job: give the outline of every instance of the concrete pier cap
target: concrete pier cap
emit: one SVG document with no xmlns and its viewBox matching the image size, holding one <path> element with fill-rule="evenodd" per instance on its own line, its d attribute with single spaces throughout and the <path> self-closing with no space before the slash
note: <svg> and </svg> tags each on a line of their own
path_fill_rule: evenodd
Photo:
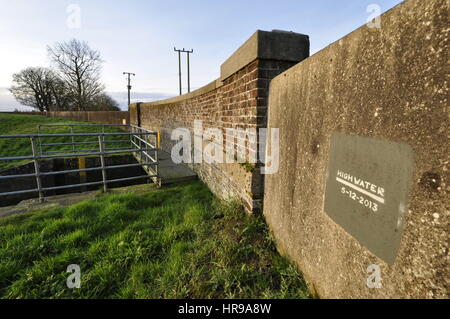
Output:
<svg viewBox="0 0 450 319">
<path fill-rule="evenodd" d="M 257 59 L 276 60 L 291 62 L 299 62 L 309 57 L 310 43 L 309 36 L 302 34 L 289 31 L 276 30 L 268 31 L 257 30 L 242 46 L 221 65 L 221 75 L 220 80 L 222 81 Z"/>
</svg>

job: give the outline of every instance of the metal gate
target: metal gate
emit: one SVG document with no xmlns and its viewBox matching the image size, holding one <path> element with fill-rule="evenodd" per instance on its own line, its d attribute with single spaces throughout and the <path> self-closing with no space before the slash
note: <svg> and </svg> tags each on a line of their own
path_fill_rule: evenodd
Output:
<svg viewBox="0 0 450 319">
<path fill-rule="evenodd" d="M 45 125 L 40 124 L 37 128 L 37 134 L 13 135 L 0 135 L 0 139 L 9 139 L 13 141 L 17 139 L 29 139 L 31 146 L 31 154 L 24 156 L 18 156 L 0 157 L 0 161 L 21 161 L 28 160 L 34 162 L 34 173 L 13 175 L 0 175 L 0 181 L 28 177 L 36 177 L 36 188 L 0 193 L 0 196 L 14 195 L 28 193 L 37 193 L 40 201 L 44 201 L 46 192 L 64 189 L 75 188 L 97 185 L 102 185 L 105 193 L 108 189 L 108 184 L 141 179 L 151 179 L 156 183 L 160 184 L 158 169 L 158 153 L 160 141 L 159 133 L 132 125 L 77 124 Z M 40 161 L 59 158 L 73 158 L 75 157 L 81 158 L 92 157 L 100 157 L 100 167 L 81 167 L 77 169 L 49 172 L 40 172 Z M 42 177 L 73 173 L 85 174 L 91 171 L 102 171 L 102 181 L 51 187 L 42 187 Z M 140 176 L 117 179 L 108 179 L 108 170 L 125 168 L 141 166 L 147 174 Z M 108 166 L 105 160 L 106 156 L 132 154 L 139 162 L 135 164 L 113 165 Z M 68 128 L 69 133 L 43 133 L 43 129 Z M 80 130 L 88 131 L 95 128 L 102 131 L 92 133 L 80 132 Z M 118 127 L 123 131 L 117 132 L 111 130 Z"/>
</svg>

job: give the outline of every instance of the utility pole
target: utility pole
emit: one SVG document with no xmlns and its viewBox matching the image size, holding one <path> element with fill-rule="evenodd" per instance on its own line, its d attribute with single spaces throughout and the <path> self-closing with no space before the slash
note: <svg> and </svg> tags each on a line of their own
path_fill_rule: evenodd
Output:
<svg viewBox="0 0 450 319">
<path fill-rule="evenodd" d="M 128 76 L 128 83 L 127 87 L 128 91 L 128 107 L 130 104 L 130 92 L 132 87 L 131 84 L 131 78 L 129 77 L 134 76 L 136 75 L 133 73 L 127 72 L 123 72 L 123 74 Z"/>
<path fill-rule="evenodd" d="M 182 88 L 181 71 L 181 52 L 185 51 L 183 50 L 185 49 L 181 50 L 176 49 L 176 47 L 174 47 L 174 51 L 177 52 L 178 52 L 179 68 L 179 94 L 181 97 L 182 93 Z"/>
<path fill-rule="evenodd" d="M 187 64 L 188 80 L 188 93 L 190 93 L 190 54 L 193 53 L 193 49 L 189 50 L 191 51 L 185 51 L 187 54 Z"/>
<path fill-rule="evenodd" d="M 181 64 L 181 53 L 187 53 L 187 59 L 188 77 L 188 92 L 190 92 L 190 59 L 189 54 L 193 53 L 193 50 L 188 51 L 183 48 L 182 50 L 178 49 L 177 50 L 175 46 L 174 51 L 177 52 L 178 52 L 179 66 L 179 91 L 181 96 L 182 94 L 182 83 Z"/>
</svg>

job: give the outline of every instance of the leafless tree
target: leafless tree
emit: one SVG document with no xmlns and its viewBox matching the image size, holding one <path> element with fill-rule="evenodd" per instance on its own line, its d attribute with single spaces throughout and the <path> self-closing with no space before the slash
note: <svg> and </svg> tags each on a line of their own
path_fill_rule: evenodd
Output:
<svg viewBox="0 0 450 319">
<path fill-rule="evenodd" d="M 13 75 L 13 84 L 10 90 L 16 99 L 18 101 L 22 104 L 32 107 L 42 112 L 51 110 L 55 108 L 54 90 L 57 83 L 58 79 L 55 73 L 49 69 L 41 67 L 29 67 Z"/>
<path fill-rule="evenodd" d="M 52 110 L 59 111 L 72 111 L 76 109 L 73 103 L 73 96 L 70 95 L 66 84 L 59 76 L 55 75 L 53 82 L 52 89 L 52 93 L 54 101 L 54 109 Z"/>
<path fill-rule="evenodd" d="M 85 110 L 95 97 L 103 92 L 104 88 L 100 81 L 100 74 L 102 61 L 99 52 L 90 48 L 86 42 L 74 39 L 68 42 L 58 42 L 52 47 L 48 46 L 48 52 L 50 57 L 60 74 L 60 77 L 64 80 L 67 96 L 70 96 L 75 109 L 80 111 Z"/>
<path fill-rule="evenodd" d="M 112 97 L 105 93 L 104 93 L 97 95 L 93 100 L 88 110 L 91 111 L 120 111 L 120 108 L 118 102 L 112 98 Z"/>
</svg>

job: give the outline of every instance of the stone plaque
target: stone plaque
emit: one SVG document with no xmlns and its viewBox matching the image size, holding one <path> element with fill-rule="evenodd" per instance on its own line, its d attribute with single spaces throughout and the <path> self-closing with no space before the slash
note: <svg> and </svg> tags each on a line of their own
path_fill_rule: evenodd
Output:
<svg viewBox="0 0 450 319">
<path fill-rule="evenodd" d="M 334 134 L 332 138 L 325 198 L 325 212 L 338 224 L 370 251 L 388 264 L 394 264 L 397 255 L 404 226 L 404 219 L 408 204 L 408 197 L 412 179 L 414 162 L 412 148 L 408 145 L 368 138 L 338 134 Z"/>
</svg>

